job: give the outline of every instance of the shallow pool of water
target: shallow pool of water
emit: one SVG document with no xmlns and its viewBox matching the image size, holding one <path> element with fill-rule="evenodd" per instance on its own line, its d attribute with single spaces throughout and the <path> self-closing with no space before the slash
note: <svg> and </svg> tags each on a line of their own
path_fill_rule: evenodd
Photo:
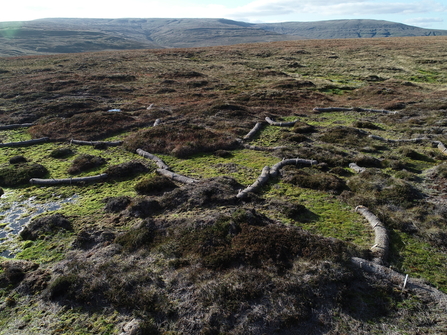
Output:
<svg viewBox="0 0 447 335">
<path fill-rule="evenodd" d="M 36 201 L 34 197 L 29 198 L 22 201 L 18 201 L 8 202 L 7 199 L 8 195 L 6 194 L 1 197 L 2 204 L 5 209 L 0 210 L 0 246 L 15 239 L 22 228 L 35 217 L 43 213 L 54 211 L 60 209 L 63 204 L 76 202 L 77 195 L 67 198 L 62 198 L 54 197 L 54 200 L 43 203 Z M 11 258 L 15 255 L 16 251 L 4 250 L 0 252 L 0 256 Z"/>
</svg>

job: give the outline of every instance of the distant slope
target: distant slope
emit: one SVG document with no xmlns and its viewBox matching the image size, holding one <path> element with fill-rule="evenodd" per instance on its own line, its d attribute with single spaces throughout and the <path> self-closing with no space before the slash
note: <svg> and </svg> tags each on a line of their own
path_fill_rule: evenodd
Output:
<svg viewBox="0 0 447 335">
<path fill-rule="evenodd" d="M 0 23 L 0 56 L 8 56 L 50 53 L 82 52 L 104 50 L 168 48 L 196 47 L 279 41 L 294 40 L 299 37 L 293 36 L 288 36 L 259 28 L 247 23 L 221 19 L 42 19 L 20 23 Z"/>
<path fill-rule="evenodd" d="M 309 22 L 297 22 L 258 24 L 253 24 L 223 19 L 158 19 L 154 18 L 142 19 L 71 19 L 55 18 L 21 22 L 8 22 L 0 23 L 0 56 L 87 52 L 92 51 L 131 49 L 173 48 L 198 47 L 292 40 L 301 39 L 361 38 L 378 37 L 423 36 L 434 36 L 447 35 L 447 31 L 439 30 L 430 30 L 387 21 L 367 20 L 344 20 Z"/>
<path fill-rule="evenodd" d="M 442 36 L 447 35 L 447 30 L 434 30 L 421 28 L 398 23 L 381 20 L 373 20 L 358 19 L 354 20 L 338 20 L 311 22 L 293 22 L 275 23 L 257 24 L 257 27 L 281 34 L 301 36 L 310 39 L 326 39 L 349 38 L 410 37 L 408 36 Z"/>
</svg>

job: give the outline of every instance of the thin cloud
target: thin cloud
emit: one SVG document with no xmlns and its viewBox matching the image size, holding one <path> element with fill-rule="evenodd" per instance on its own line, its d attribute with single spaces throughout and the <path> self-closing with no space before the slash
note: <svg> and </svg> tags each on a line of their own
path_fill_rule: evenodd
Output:
<svg viewBox="0 0 447 335">
<path fill-rule="evenodd" d="M 180 3 L 176 0 L 175 5 L 169 0 L 127 0 L 125 6 L 111 4 L 105 7 L 103 1 L 79 0 L 68 6 L 64 2 L 53 0 L 41 0 L 37 3 L 33 0 L 16 0 L 4 3 L 0 15 L 0 21 L 38 19 L 36 18 L 62 17 L 109 18 L 130 17 L 150 18 L 154 17 L 167 18 L 185 18 L 189 17 L 204 18 L 226 18 L 252 22 L 273 20 L 277 22 L 287 20 L 326 20 L 334 18 L 346 18 L 367 17 L 391 15 L 402 15 L 402 20 L 408 19 L 412 16 L 420 17 L 425 16 L 437 16 L 434 12 L 447 12 L 447 7 L 438 0 L 416 0 L 409 2 L 402 0 L 396 0 L 389 2 L 385 0 L 322 0 L 254 0 L 245 5 L 239 6 L 233 8 L 219 0 L 211 0 L 209 4 L 205 5 L 194 4 L 187 1 Z"/>
<path fill-rule="evenodd" d="M 433 12 L 443 12 L 447 11 L 447 7 L 438 2 L 429 0 L 417 1 L 409 3 L 403 2 L 385 2 L 361 0 L 334 0 L 330 2 L 319 0 L 303 0 L 299 1 L 281 0 L 258 0 L 228 11 L 228 15 L 235 17 L 277 16 L 294 13 L 299 14 L 303 14 L 340 15 L 352 16 L 361 15 L 394 14 L 409 14 Z"/>
<path fill-rule="evenodd" d="M 409 25 L 412 25 L 426 28 L 433 27 L 434 24 L 439 23 L 443 23 L 445 19 L 438 17 L 418 17 L 416 18 L 408 19 L 403 22 Z"/>
</svg>

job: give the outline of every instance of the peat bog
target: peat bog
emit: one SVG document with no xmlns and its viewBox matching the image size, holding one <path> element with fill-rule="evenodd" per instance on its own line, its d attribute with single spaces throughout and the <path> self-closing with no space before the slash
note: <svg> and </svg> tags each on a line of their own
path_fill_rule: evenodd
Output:
<svg viewBox="0 0 447 335">
<path fill-rule="evenodd" d="M 0 124 L 5 125 L 29 124 L 0 130 L 1 236 L 8 234 L 10 209 L 29 198 L 36 204 L 52 203 L 57 199 L 77 199 L 35 216 L 32 203 L 16 220 L 33 217 L 19 235 L 0 240 L 0 251 L 14 250 L 14 257 L 0 259 L 0 334 L 392 334 L 439 334 L 446 329 L 447 257 L 446 164 L 447 104 L 447 42 L 444 36 L 390 39 L 297 41 L 187 49 L 143 50 L 0 58 Z M 362 259 L 367 265 L 377 259 L 376 231 L 357 210 L 366 206 L 386 230 L 389 249 L 377 266 L 411 277 L 406 288 L 400 278 L 362 270 L 352 259 Z M 30 178 L 68 181 L 63 184 L 38 185 L 29 183 Z M 32 146 L 7 145 L 44 138 Z M 88 183 L 89 177 L 105 175 L 99 182 Z M 137 148 L 152 155 L 137 155 Z M 244 139 L 257 123 L 256 132 Z"/>
</svg>

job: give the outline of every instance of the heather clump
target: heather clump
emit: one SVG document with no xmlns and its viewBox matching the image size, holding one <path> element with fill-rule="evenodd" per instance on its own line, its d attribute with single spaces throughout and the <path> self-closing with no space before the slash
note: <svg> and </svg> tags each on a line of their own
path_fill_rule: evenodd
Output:
<svg viewBox="0 0 447 335">
<path fill-rule="evenodd" d="M 180 126 L 180 128 L 173 132 L 171 127 L 166 125 L 159 125 L 159 126 L 145 130 L 140 131 L 126 138 L 124 145 L 126 149 L 133 152 L 139 148 L 152 153 L 160 153 L 171 154 L 179 158 L 186 158 L 198 153 L 209 152 L 220 150 L 234 149 L 238 146 L 238 142 L 230 135 L 226 135 L 211 131 L 201 126 L 189 125 Z"/>
<path fill-rule="evenodd" d="M 29 183 L 30 178 L 43 178 L 48 174 L 48 170 L 42 165 L 35 163 L 22 163 L 20 164 L 0 167 L 0 186 L 5 187 L 13 187 Z"/>
<path fill-rule="evenodd" d="M 106 164 L 106 160 L 105 159 L 101 157 L 88 154 L 83 154 L 76 157 L 67 171 L 70 174 L 75 175 L 98 167 Z"/>
</svg>

